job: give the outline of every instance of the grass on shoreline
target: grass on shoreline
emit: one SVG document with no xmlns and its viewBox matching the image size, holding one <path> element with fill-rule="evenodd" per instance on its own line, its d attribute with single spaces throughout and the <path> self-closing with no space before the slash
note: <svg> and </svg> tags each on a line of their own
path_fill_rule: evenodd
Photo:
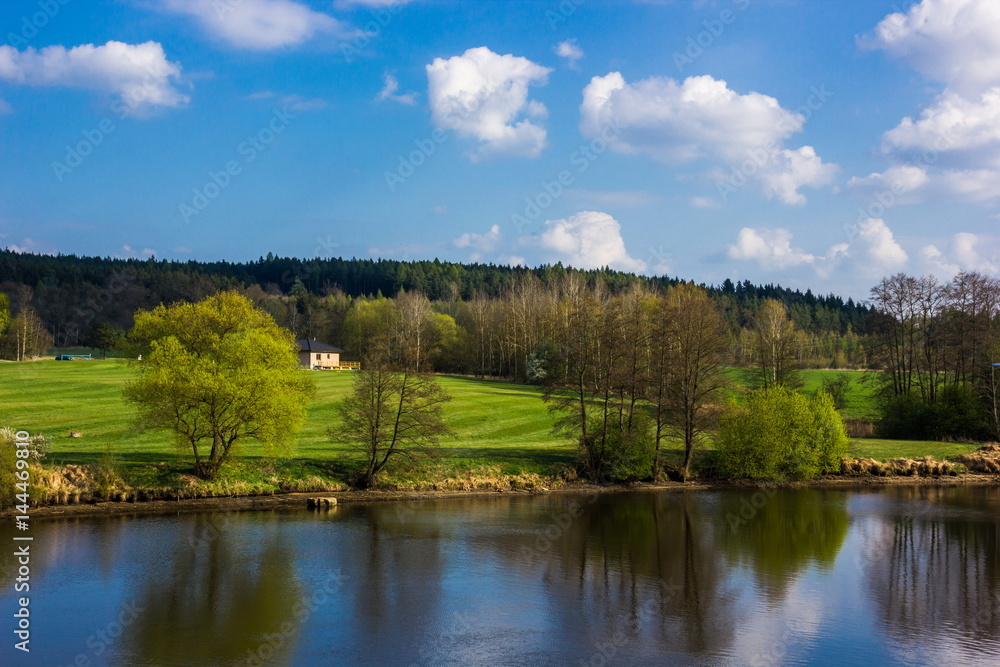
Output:
<svg viewBox="0 0 1000 667">
<path fill-rule="evenodd" d="M 131 372 L 119 360 L 58 362 L 47 360 L 0 364 L 0 423 L 47 436 L 53 447 L 45 462 L 48 467 L 107 464 L 108 451 L 113 452 L 114 472 L 120 482 L 112 492 L 135 493 L 135 489 L 156 497 L 246 495 L 296 490 L 345 489 L 358 458 L 347 446 L 331 442 L 325 433 L 336 421 L 335 403 L 350 390 L 351 372 L 316 372 L 317 394 L 309 406 L 307 422 L 288 457 L 273 456 L 250 443 L 215 482 L 203 482 L 192 477 L 190 452 L 177 450 L 166 432 L 135 432 L 131 426 L 133 411 L 121 399 L 121 388 Z M 407 490 L 438 489 L 532 488 L 559 482 L 574 462 L 575 446 L 564 437 L 551 434 L 553 420 L 536 387 L 464 377 L 440 376 L 440 384 L 454 399 L 444 407 L 445 419 L 458 435 L 442 440 L 439 457 L 411 468 L 400 464 L 389 470 L 384 481 L 387 487 Z M 973 444 L 877 440 L 853 440 L 851 455 L 878 459 L 931 457 L 944 458 L 973 451 Z M 858 372 L 803 370 L 805 391 L 815 390 L 831 373 L 850 372 L 854 378 L 845 415 L 868 418 L 870 399 Z M 681 448 L 675 442 L 664 454 L 668 461 L 681 460 Z M 712 451 L 701 451 L 695 461 L 711 461 Z"/>
</svg>

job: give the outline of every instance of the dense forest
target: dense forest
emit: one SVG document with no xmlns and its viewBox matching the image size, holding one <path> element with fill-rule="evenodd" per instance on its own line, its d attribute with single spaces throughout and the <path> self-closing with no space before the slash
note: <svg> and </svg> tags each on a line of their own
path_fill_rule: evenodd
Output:
<svg viewBox="0 0 1000 667">
<path fill-rule="evenodd" d="M 106 347 L 110 329 L 130 329 L 134 310 L 183 300 L 194 301 L 228 288 L 245 293 L 301 337 L 314 337 L 356 353 L 357 347 L 344 323 L 354 305 L 396 296 L 402 291 L 425 295 L 435 311 L 455 320 L 467 333 L 472 303 L 508 301 L 517 293 L 529 299 L 572 274 L 581 277 L 589 289 L 599 289 L 615 296 L 639 287 L 658 294 L 683 281 L 677 278 L 640 276 L 608 269 L 581 271 L 556 264 L 533 268 L 444 262 L 355 259 L 298 259 L 268 255 L 252 262 L 189 262 L 27 254 L 0 250 L 0 292 L 8 295 L 13 316 L 26 312 L 35 331 L 49 336 L 56 347 Z M 741 356 L 740 334 L 750 326 L 759 308 L 767 299 L 782 302 L 801 335 L 799 361 L 810 366 L 864 367 L 866 360 L 860 335 L 870 310 L 864 305 L 835 295 L 817 295 L 770 284 L 762 285 L 727 280 L 718 286 L 704 286 L 719 306 L 732 335 L 734 361 Z M 453 359 L 443 370 L 474 371 Z M 518 365 L 501 364 L 491 370 L 505 375 Z M 37 347 L 47 343 L 41 335 Z"/>
</svg>

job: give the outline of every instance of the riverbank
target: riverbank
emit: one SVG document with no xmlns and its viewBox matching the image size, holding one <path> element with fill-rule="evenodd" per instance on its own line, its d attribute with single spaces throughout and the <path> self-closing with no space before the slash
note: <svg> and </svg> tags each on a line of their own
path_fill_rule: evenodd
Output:
<svg viewBox="0 0 1000 667">
<path fill-rule="evenodd" d="M 679 492 L 736 489 L 783 488 L 861 489 L 894 486 L 1000 486 L 1000 474 L 966 473 L 936 477 L 872 476 L 829 476 L 806 482 L 793 482 L 781 484 L 758 484 L 747 481 L 703 480 L 699 481 L 600 485 L 583 482 L 569 482 L 554 488 L 487 490 L 431 490 L 409 491 L 387 490 L 276 493 L 268 495 L 157 500 L 105 501 L 75 504 L 58 504 L 34 507 L 28 512 L 32 519 L 53 519 L 114 516 L 120 517 L 197 512 L 234 512 L 306 509 L 309 498 L 336 498 L 337 505 L 380 502 L 415 502 L 469 497 L 579 494 L 601 494 L 642 491 L 659 492 Z M 14 511 L 2 511 L 0 517 L 12 516 Z"/>
</svg>

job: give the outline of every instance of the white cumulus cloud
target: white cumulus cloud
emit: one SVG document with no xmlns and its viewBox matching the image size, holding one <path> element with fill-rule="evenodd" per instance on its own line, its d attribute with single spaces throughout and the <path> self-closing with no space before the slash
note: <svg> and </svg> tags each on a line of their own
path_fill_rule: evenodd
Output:
<svg viewBox="0 0 1000 667">
<path fill-rule="evenodd" d="M 234 2 L 199 0 L 165 0 L 160 6 L 162 10 L 193 17 L 207 33 L 235 47 L 253 50 L 269 50 L 298 45 L 320 34 L 330 34 L 339 38 L 346 38 L 352 31 L 332 16 L 314 10 L 303 4 L 290 0 L 241 0 Z"/>
<path fill-rule="evenodd" d="M 929 180 L 926 170 L 914 165 L 899 165 L 890 168 L 882 173 L 872 173 L 864 177 L 852 177 L 848 183 L 848 187 L 860 189 L 887 189 L 899 194 L 916 190 L 924 186 Z"/>
<path fill-rule="evenodd" d="M 793 150 L 785 147 L 783 142 L 803 128 L 805 118 L 800 114 L 784 109 L 775 98 L 755 92 L 740 94 L 729 88 L 727 83 L 707 75 L 690 77 L 681 82 L 670 78 L 655 77 L 629 84 L 618 71 L 594 77 L 584 90 L 581 108 L 581 133 L 589 139 L 604 138 L 612 150 L 627 154 L 645 154 L 667 164 L 685 164 L 702 161 L 757 183 L 768 197 L 776 197 L 787 204 L 801 204 L 806 200 L 799 190 L 803 187 L 817 187 L 831 183 L 838 167 L 823 162 L 812 147 L 806 146 Z"/>
<path fill-rule="evenodd" d="M 992 274 L 1000 273 L 1000 265 L 997 260 L 997 255 L 993 254 L 988 257 L 983 254 L 983 247 L 988 243 L 981 236 L 971 233 L 962 232 L 954 234 L 944 252 L 934 245 L 928 245 L 921 249 L 921 255 L 927 269 L 943 278 L 951 278 L 960 271 L 974 271 Z"/>
<path fill-rule="evenodd" d="M 626 250 L 622 236 L 620 223 L 607 213 L 592 211 L 582 211 L 566 219 L 548 220 L 537 240 L 541 247 L 558 255 L 559 259 L 575 267 L 589 269 L 601 268 L 606 266 L 614 269 L 640 273 L 646 271 L 647 265 L 641 260 L 630 257 Z"/>
<path fill-rule="evenodd" d="M 911 196 L 908 201 L 948 198 L 961 201 L 982 202 L 1000 199 L 1000 30 L 1000 4 L 994 0 L 924 0 L 905 11 L 889 15 L 876 27 L 874 35 L 863 42 L 866 46 L 882 50 L 903 60 L 930 79 L 943 83 L 946 87 L 915 117 L 904 117 L 896 127 L 884 132 L 880 149 L 892 165 L 882 180 L 891 181 L 889 171 L 903 164 L 923 168 L 928 180 L 921 184 L 919 196 Z M 852 179 L 853 186 L 864 185 L 859 179 Z M 878 174 L 872 174 L 866 179 L 875 180 Z"/>
<path fill-rule="evenodd" d="M 0 46 L 0 79 L 19 85 L 65 87 L 96 91 L 115 95 L 129 112 L 141 112 L 156 108 L 182 107 L 190 100 L 172 85 L 180 77 L 181 69 L 178 64 L 168 61 L 161 45 L 152 41 L 133 45 L 111 40 L 104 45 L 85 44 L 69 48 L 59 45 L 49 46 L 39 50 L 29 47 L 24 52 L 7 45 Z"/>
<path fill-rule="evenodd" d="M 910 66 L 932 79 L 946 84 L 964 93 L 976 93 L 1000 83 L 1000 4 L 993 0 L 925 0 L 910 7 L 905 13 L 896 12 L 883 19 L 876 28 L 874 36 L 864 41 L 867 46 L 880 49 L 906 61 Z"/>
<path fill-rule="evenodd" d="M 437 58 L 426 67 L 428 78 L 428 98 L 434 122 L 438 128 L 455 130 L 459 135 L 477 139 L 481 145 L 470 155 L 474 160 L 495 155 L 538 157 L 548 142 L 545 128 L 524 116 L 529 116 L 536 120 L 547 115 L 545 105 L 528 99 L 529 85 L 546 85 L 551 70 L 522 57 L 496 54 L 484 46 L 467 50 L 464 54 L 447 59 Z"/>
<path fill-rule="evenodd" d="M 820 277 L 826 279 L 835 271 L 842 271 L 847 277 L 861 276 L 865 278 L 875 278 L 903 269 L 910 258 L 895 238 L 894 234 L 882 219 L 873 218 L 860 221 L 852 228 L 850 241 L 843 243 L 838 243 L 828 248 L 824 254 L 814 254 L 795 247 L 793 234 L 785 228 L 742 228 L 739 232 L 735 243 L 727 247 L 727 258 L 736 261 L 754 261 L 763 271 L 779 271 L 802 267 L 810 269 Z"/>
<path fill-rule="evenodd" d="M 761 267 L 767 269 L 776 268 L 780 269 L 805 264 L 810 264 L 817 260 L 814 256 L 791 246 L 792 235 L 787 229 L 762 229 L 742 228 L 738 235 L 737 242 L 728 248 L 727 255 L 733 260 L 753 260 L 758 262 Z"/>
<path fill-rule="evenodd" d="M 949 154 L 974 152 L 982 154 L 982 158 L 1000 167 L 1000 87 L 988 90 L 976 98 L 970 99 L 951 91 L 946 91 L 930 106 L 923 110 L 918 120 L 907 117 L 896 127 L 883 135 L 883 151 L 887 153 L 912 154 L 918 155 L 927 150 L 944 151 Z"/>
<path fill-rule="evenodd" d="M 852 246 L 857 248 L 858 252 L 855 257 L 869 275 L 880 276 L 900 269 L 908 262 L 908 255 L 896 240 L 893 233 L 883 220 L 878 218 L 872 218 L 858 222 L 856 230 L 857 236 Z"/>
</svg>

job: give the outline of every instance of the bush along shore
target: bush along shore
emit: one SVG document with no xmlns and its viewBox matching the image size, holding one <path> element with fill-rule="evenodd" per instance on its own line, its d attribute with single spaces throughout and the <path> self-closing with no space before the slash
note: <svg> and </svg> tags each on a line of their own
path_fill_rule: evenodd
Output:
<svg viewBox="0 0 1000 667">
<path fill-rule="evenodd" d="M 190 504 L 193 509 L 240 509 L 306 505 L 306 494 L 336 494 L 341 501 L 393 500 L 477 493 L 546 493 L 595 487 L 589 481 L 578 478 L 572 468 L 564 467 L 550 475 L 534 473 L 505 473 L 500 466 L 480 466 L 462 471 L 441 469 L 442 477 L 390 480 L 373 489 L 359 490 L 318 470 L 304 477 L 297 477 L 303 470 L 290 464 L 238 461 L 218 479 L 208 483 L 183 470 L 163 463 L 146 465 L 147 475 L 127 481 L 113 461 L 82 465 L 48 466 L 36 461 L 30 465 L 29 495 L 34 508 L 59 508 L 53 515 L 94 513 L 85 508 L 100 505 L 103 512 L 142 512 L 146 505 L 150 511 L 168 511 L 186 504 L 166 501 L 209 501 Z M 972 453 L 956 455 L 947 461 L 928 456 L 918 459 L 903 458 L 880 461 L 865 457 L 845 457 L 840 460 L 840 471 L 808 481 L 757 481 L 705 475 L 682 482 L 607 483 L 598 486 L 608 491 L 630 489 L 712 489 L 757 486 L 827 486 L 831 484 L 968 484 L 1000 484 L 1000 443 L 985 444 Z M 11 512 L 12 500 L 5 498 L 3 513 Z M 260 470 L 260 478 L 248 479 L 247 471 Z M 276 497 L 274 502 L 253 502 L 268 497 Z M 225 503 L 232 499 L 243 499 L 248 502 Z"/>
</svg>

